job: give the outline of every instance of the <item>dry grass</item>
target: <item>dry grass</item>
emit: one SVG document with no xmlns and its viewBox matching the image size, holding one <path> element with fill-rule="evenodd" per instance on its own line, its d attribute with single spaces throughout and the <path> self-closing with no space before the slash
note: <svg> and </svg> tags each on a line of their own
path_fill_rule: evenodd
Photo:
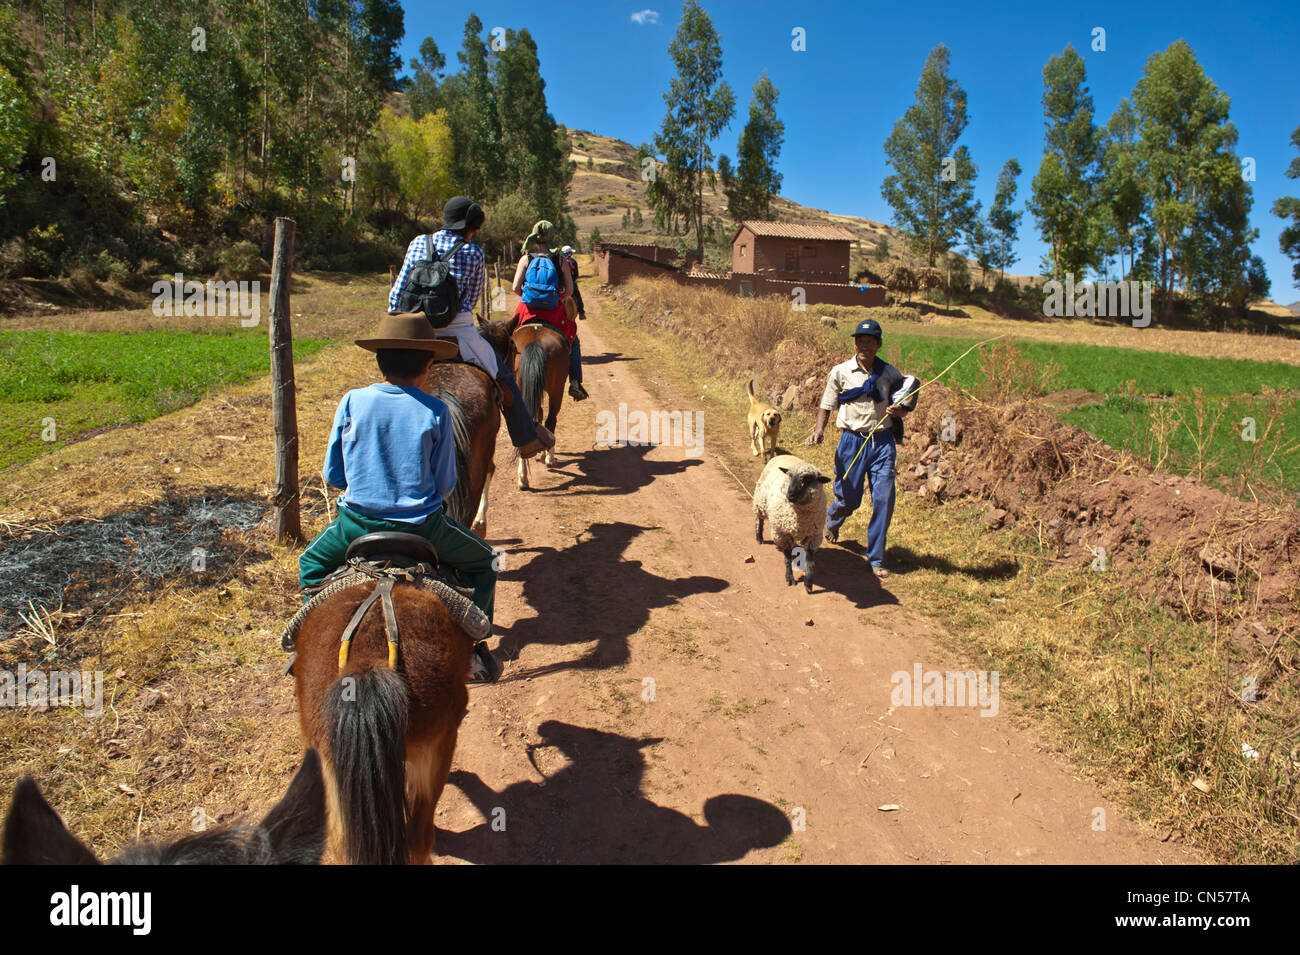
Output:
<svg viewBox="0 0 1300 955">
<path fill-rule="evenodd" d="M 1282 362 L 1300 366 L 1300 338 L 1269 335 L 1165 329 L 1154 325 L 1143 329 L 1112 322 L 1082 320 L 1047 320 L 1029 322 L 1000 317 L 978 306 L 964 305 L 959 308 L 965 315 L 958 317 L 926 315 L 920 328 L 908 328 L 911 333 L 983 339 L 1005 333 L 1009 340 L 1064 342 L 1117 347 L 1176 354 Z"/>
</svg>

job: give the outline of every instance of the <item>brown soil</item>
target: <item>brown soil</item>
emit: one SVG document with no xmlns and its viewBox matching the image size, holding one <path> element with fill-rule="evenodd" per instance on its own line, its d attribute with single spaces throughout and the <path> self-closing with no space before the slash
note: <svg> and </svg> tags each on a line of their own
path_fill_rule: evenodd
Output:
<svg viewBox="0 0 1300 955">
<path fill-rule="evenodd" d="M 929 464 L 943 475 L 942 496 L 978 496 L 1009 512 L 1009 521 L 1023 521 L 1027 530 L 1055 548 L 1056 556 L 1092 562 L 1102 547 L 1108 565 L 1125 570 L 1152 556 L 1167 562 L 1167 572 L 1149 576 L 1144 588 L 1192 619 L 1266 612 L 1293 613 L 1300 588 L 1300 518 L 1293 509 L 1241 501 L 1190 478 L 1158 474 L 1068 424 L 1059 423 L 1040 403 L 1020 400 L 994 407 L 935 385 L 908 421 L 909 441 L 920 457 L 933 445 L 940 455 Z M 902 487 L 919 489 L 930 474 L 909 472 L 902 476 Z M 951 426 L 956 441 L 942 441 L 946 417 Z"/>
</svg>

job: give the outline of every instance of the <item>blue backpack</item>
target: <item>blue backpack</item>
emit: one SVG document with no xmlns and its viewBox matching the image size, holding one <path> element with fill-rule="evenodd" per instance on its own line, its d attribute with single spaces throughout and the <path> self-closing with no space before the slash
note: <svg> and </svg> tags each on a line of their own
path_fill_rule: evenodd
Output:
<svg viewBox="0 0 1300 955">
<path fill-rule="evenodd" d="M 523 303 L 539 309 L 553 309 L 559 305 L 559 274 L 550 255 L 543 253 L 533 253 L 533 258 L 526 270 L 522 298 Z"/>
</svg>

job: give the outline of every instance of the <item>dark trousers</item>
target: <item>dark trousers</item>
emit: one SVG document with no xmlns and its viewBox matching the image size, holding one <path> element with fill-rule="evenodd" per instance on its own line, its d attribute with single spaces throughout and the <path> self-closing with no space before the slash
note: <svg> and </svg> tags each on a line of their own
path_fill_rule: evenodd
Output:
<svg viewBox="0 0 1300 955">
<path fill-rule="evenodd" d="M 521 447 L 537 439 L 538 435 L 535 424 L 526 406 L 519 388 L 512 367 L 506 362 L 498 360 L 498 373 L 497 380 L 510 391 L 513 396 L 512 406 L 502 409 L 512 446 Z"/>
<path fill-rule="evenodd" d="M 886 426 L 875 432 L 870 440 L 852 431 L 843 431 L 835 455 L 834 500 L 828 510 L 827 529 L 836 529 L 860 506 L 869 481 L 872 511 L 868 526 L 867 556 L 872 566 L 881 566 L 884 559 L 887 534 L 895 502 L 895 472 L 896 448 L 892 429 Z"/>
<path fill-rule="evenodd" d="M 497 572 L 494 568 L 495 553 L 483 540 L 444 513 L 441 507 L 420 524 L 370 518 L 340 504 L 337 517 L 309 544 L 300 557 L 300 585 L 304 587 L 317 585 L 344 563 L 347 549 L 351 542 L 364 534 L 379 531 L 395 531 L 417 534 L 432 542 L 441 563 L 455 568 L 466 584 L 473 588 L 473 601 L 492 622 Z"/>
<path fill-rule="evenodd" d="M 582 374 L 580 344 L 579 338 L 575 336 L 570 347 L 570 355 L 569 378 L 571 382 L 582 383 Z"/>
</svg>

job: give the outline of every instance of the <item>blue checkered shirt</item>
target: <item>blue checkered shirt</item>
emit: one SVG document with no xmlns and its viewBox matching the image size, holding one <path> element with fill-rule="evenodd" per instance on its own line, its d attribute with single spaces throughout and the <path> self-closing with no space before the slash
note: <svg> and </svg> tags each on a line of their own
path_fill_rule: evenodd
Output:
<svg viewBox="0 0 1300 955">
<path fill-rule="evenodd" d="M 460 312 L 472 311 L 483 287 L 485 267 L 485 257 L 482 248 L 471 242 L 465 242 L 450 261 L 450 271 L 455 280 L 460 296 Z M 428 236 L 423 234 L 418 236 L 409 244 L 403 265 L 389 294 L 388 305 L 390 314 L 399 311 L 400 293 L 415 262 L 445 255 L 461 236 L 445 229 L 433 234 L 434 254 L 430 254 L 428 248 Z"/>
</svg>

